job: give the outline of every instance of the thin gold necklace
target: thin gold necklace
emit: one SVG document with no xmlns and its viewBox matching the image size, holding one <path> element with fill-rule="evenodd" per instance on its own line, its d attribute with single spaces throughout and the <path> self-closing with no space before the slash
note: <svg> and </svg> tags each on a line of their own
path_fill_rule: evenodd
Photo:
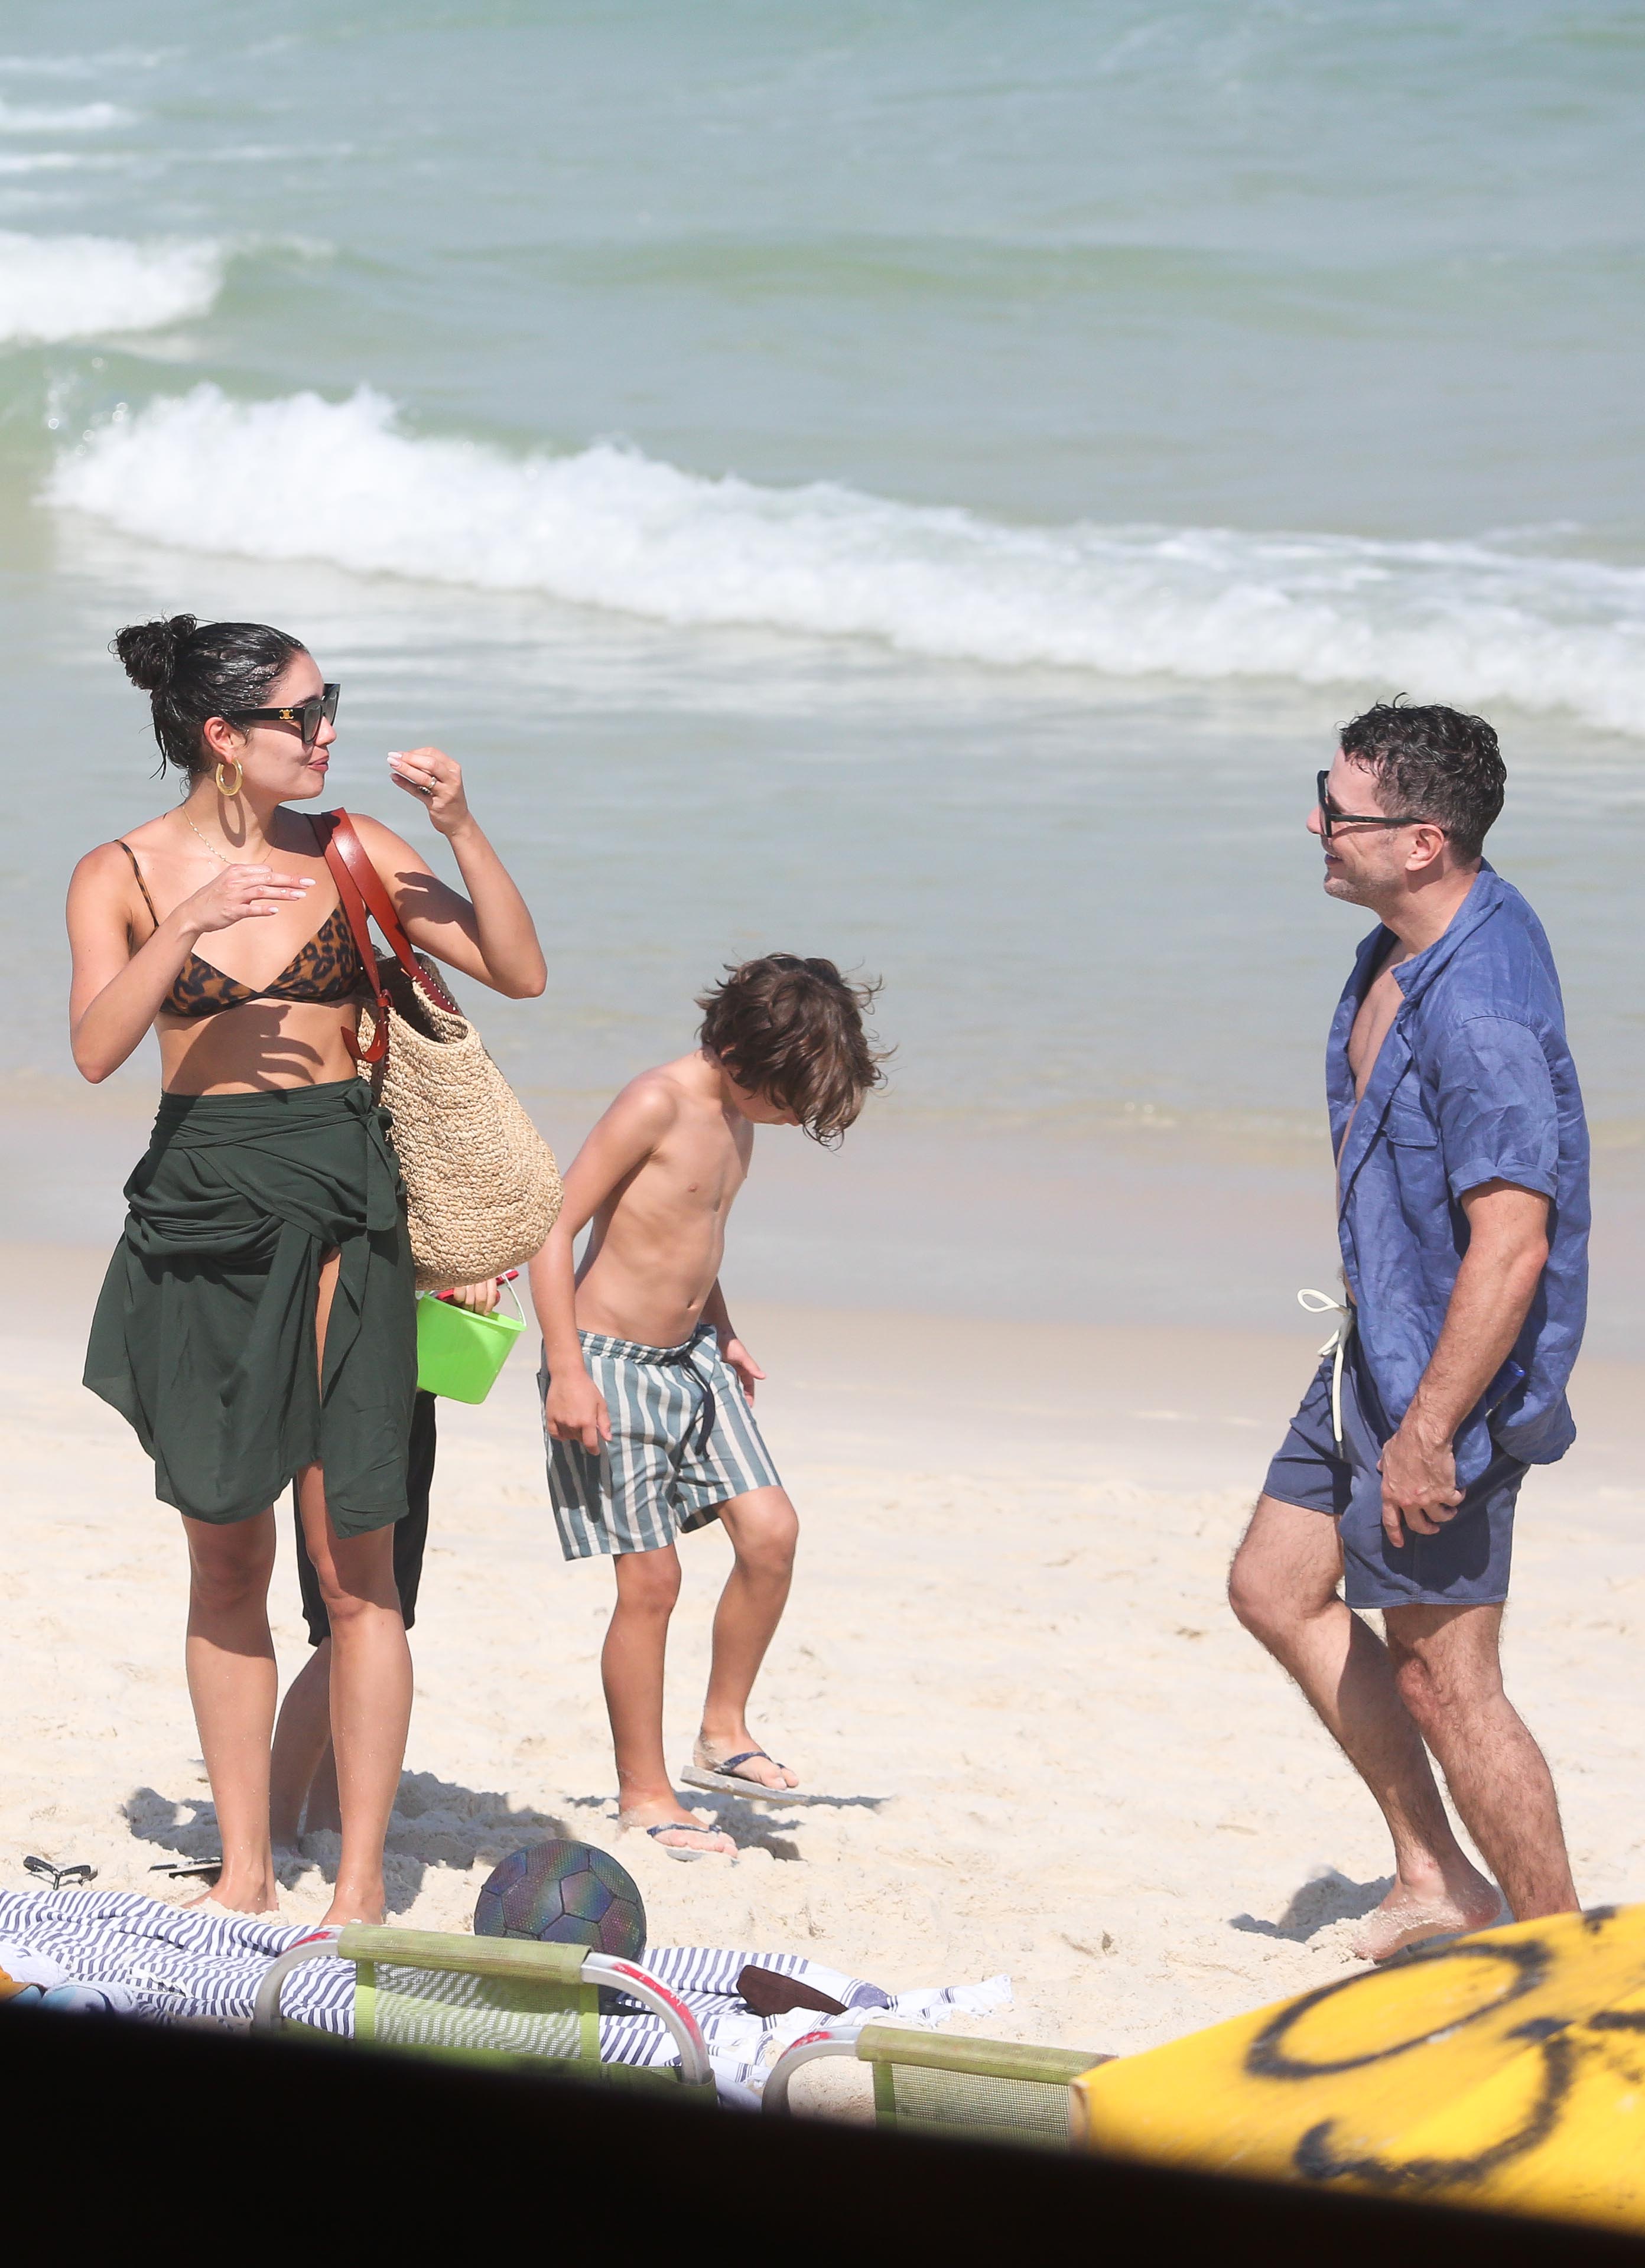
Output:
<svg viewBox="0 0 1645 2268">
<path fill-rule="evenodd" d="M 188 825 L 212 857 L 226 867 L 246 862 L 231 859 L 217 850 L 189 817 L 185 807 L 179 806 L 179 812 Z"/>
</svg>

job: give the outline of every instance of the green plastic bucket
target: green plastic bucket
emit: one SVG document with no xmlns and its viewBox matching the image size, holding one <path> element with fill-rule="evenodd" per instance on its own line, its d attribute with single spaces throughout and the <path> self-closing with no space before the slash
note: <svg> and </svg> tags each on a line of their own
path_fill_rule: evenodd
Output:
<svg viewBox="0 0 1645 2268">
<path fill-rule="evenodd" d="M 516 1318 L 499 1313 L 482 1314 L 432 1293 L 423 1293 L 417 1300 L 418 1390 L 473 1404 L 486 1400 L 515 1342 L 526 1327 L 523 1308 Z M 520 1300 L 508 1285 L 518 1307 Z"/>
</svg>

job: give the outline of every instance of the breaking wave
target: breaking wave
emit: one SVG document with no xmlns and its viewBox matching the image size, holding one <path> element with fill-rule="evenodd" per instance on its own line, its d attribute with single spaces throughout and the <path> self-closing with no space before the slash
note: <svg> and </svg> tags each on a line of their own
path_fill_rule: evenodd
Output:
<svg viewBox="0 0 1645 2268">
<path fill-rule="evenodd" d="M 1533 710 L 1566 709 L 1602 727 L 1645 730 L 1645 570 L 1533 553 L 1503 541 L 1408 541 L 1141 526 L 1011 526 L 958 508 L 910 506 L 825 482 L 786 489 L 697 475 L 615 445 L 515 458 L 476 441 L 410 435 L 387 399 L 366 388 L 337 403 L 309 392 L 248 405 L 204 384 L 98 430 L 52 469 L 46 498 L 166 545 L 268 558 L 322 560 L 350 570 L 546 595 L 681 625 L 758 625 L 812 635 L 876 638 L 910 654 L 1000 666 L 1044 666 L 1206 681 L 1280 677 L 1316 685 L 1350 681 L 1472 705 L 1507 700 Z"/>
<path fill-rule="evenodd" d="M 0 343 L 48 343 L 112 333 L 149 330 L 209 312 L 221 287 L 226 261 L 224 247 L 208 240 L 161 239 L 146 242 L 79 235 L 46 236 L 0 232 Z"/>
</svg>

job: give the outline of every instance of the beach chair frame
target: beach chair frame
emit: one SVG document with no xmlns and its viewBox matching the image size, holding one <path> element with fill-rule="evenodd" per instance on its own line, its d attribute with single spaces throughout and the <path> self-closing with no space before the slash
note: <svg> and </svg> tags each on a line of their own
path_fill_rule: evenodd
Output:
<svg viewBox="0 0 1645 2268">
<path fill-rule="evenodd" d="M 871 2066 L 876 2124 L 911 2131 L 972 2137 L 1055 2149 L 1073 2147 L 1072 2081 L 1111 2057 L 1092 2051 L 951 2036 L 879 2023 L 844 2034 L 820 2029 L 797 2038 L 777 2061 L 763 2091 L 762 2108 L 768 2115 L 788 2115 L 790 2085 L 797 2072 L 814 2060 L 850 2057 Z"/>
<path fill-rule="evenodd" d="M 298 1966 L 318 1959 L 341 1959 L 356 1964 L 368 2011 L 378 1965 L 462 1975 L 543 1989 L 545 1993 L 564 1995 L 580 1991 L 589 1997 L 579 2014 L 579 2054 L 565 2058 L 484 2049 L 471 2051 L 481 2060 L 501 2059 L 520 2068 L 535 2064 L 572 2075 L 630 2083 L 663 2082 L 691 2088 L 712 2088 L 707 2047 L 692 2012 L 666 1986 L 634 1962 L 573 1945 L 350 1924 L 299 1943 L 274 1959 L 260 1982 L 252 2018 L 253 2033 L 281 2029 L 291 2021 L 281 2014 L 281 1996 L 285 1979 Z M 678 2067 L 660 2071 L 600 2063 L 593 1990 L 600 1986 L 618 1990 L 661 2020 L 679 2049 Z M 373 2037 L 370 2016 L 357 2037 Z"/>
</svg>

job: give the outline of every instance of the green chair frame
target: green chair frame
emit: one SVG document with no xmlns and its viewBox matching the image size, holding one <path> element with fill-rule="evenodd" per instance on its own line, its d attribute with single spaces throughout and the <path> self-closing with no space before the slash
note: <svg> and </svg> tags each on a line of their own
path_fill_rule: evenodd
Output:
<svg viewBox="0 0 1645 2268">
<path fill-rule="evenodd" d="M 571 2055 L 493 2047 L 440 2047 L 424 2051 L 623 2085 L 712 2089 L 712 2072 L 704 2037 L 691 2012 L 670 1990 L 635 1963 L 574 1945 L 351 1924 L 298 1944 L 276 1958 L 260 1981 L 251 2023 L 254 2033 L 284 2029 L 292 2022 L 280 2013 L 284 1981 L 297 1967 L 317 1959 L 352 1962 L 357 1970 L 356 2040 L 417 2050 L 417 2043 L 395 2039 L 379 2029 L 380 1969 L 396 1969 L 473 1977 L 493 1988 L 512 2015 L 574 2018 L 576 2049 Z M 598 1988 L 617 1989 L 661 2019 L 681 2051 L 678 2067 L 656 2071 L 599 2061 Z"/>
<path fill-rule="evenodd" d="M 795 2073 L 816 2059 L 852 2058 L 872 2066 L 876 2124 L 903 2131 L 958 2135 L 1055 2149 L 1073 2147 L 1071 2082 L 1110 2057 L 1098 2052 L 963 2037 L 878 2023 L 843 2035 L 818 2029 L 794 2041 L 775 2064 L 763 2092 L 763 2111 L 779 2116 L 790 2114 L 789 2089 Z"/>
</svg>

